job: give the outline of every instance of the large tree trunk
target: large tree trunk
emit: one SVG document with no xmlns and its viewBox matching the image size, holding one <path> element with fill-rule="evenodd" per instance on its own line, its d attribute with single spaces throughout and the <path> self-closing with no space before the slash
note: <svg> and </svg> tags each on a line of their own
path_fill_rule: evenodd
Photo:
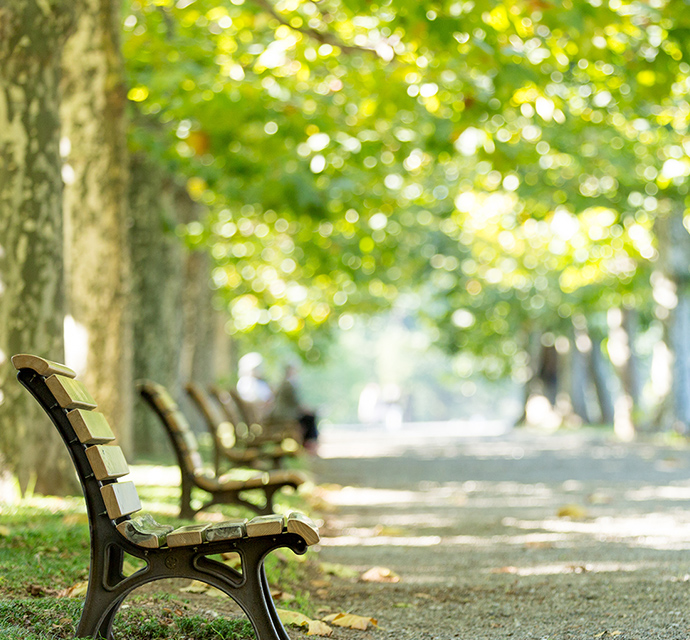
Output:
<svg viewBox="0 0 690 640">
<path fill-rule="evenodd" d="M 684 210 L 680 209 L 658 219 L 656 226 L 658 239 L 661 271 L 652 275 L 653 296 L 658 305 L 657 315 L 664 321 L 665 334 L 664 338 L 672 363 L 672 377 L 671 400 L 666 405 L 669 410 L 665 426 L 670 426 L 683 432 L 690 430 L 690 235 L 683 225 Z"/>
<path fill-rule="evenodd" d="M 173 232 L 177 222 L 177 213 L 173 194 L 174 186 L 166 183 L 162 170 L 139 156 L 132 158 L 130 201 L 133 223 L 130 231 L 133 283 L 132 303 L 134 324 L 134 379 L 151 379 L 166 386 L 174 396 L 179 397 L 180 392 L 178 374 L 182 344 L 183 314 L 179 312 L 182 306 L 184 264 L 187 252 Z M 140 401 L 134 402 L 134 443 L 137 456 L 155 454 L 159 449 L 162 434 L 160 422 L 150 408 Z"/>
<path fill-rule="evenodd" d="M 120 446 L 127 452 L 131 450 L 132 384 L 132 334 L 129 313 L 129 266 L 127 236 L 127 192 L 128 168 L 124 111 L 126 100 L 122 62 L 119 47 L 120 18 L 118 0 L 84 0 L 85 10 L 80 17 L 76 31 L 66 44 L 64 62 L 63 136 L 69 149 L 65 171 L 66 184 L 65 201 L 67 283 L 72 335 L 67 334 L 66 351 L 68 362 L 78 370 L 116 432 Z"/>
<path fill-rule="evenodd" d="M 213 292 L 210 287 L 211 259 L 206 251 L 193 251 L 186 254 L 184 269 L 184 284 L 182 312 L 184 317 L 182 349 L 179 366 L 179 383 L 182 388 L 188 381 L 192 380 L 204 386 L 215 381 L 214 350 L 215 326 L 213 314 Z M 190 199 L 185 191 L 179 190 L 176 199 L 176 206 L 180 216 L 180 221 L 186 223 L 199 219 L 200 207 Z M 179 398 L 182 409 L 189 417 L 193 428 L 202 433 L 206 432 L 202 417 L 183 392 Z"/>
<path fill-rule="evenodd" d="M 70 459 L 57 433 L 35 401 L 17 382 L 9 358 L 17 352 L 35 353 L 57 361 L 63 359 L 63 321 L 64 317 L 62 201 L 59 148 L 59 99 L 60 55 L 64 40 L 73 24 L 76 9 L 73 0 L 45 3 L 34 0 L 0 1 L 0 453 L 0 472 L 10 471 L 18 476 L 21 490 L 33 487 L 37 492 L 63 493 L 78 488 Z"/>
</svg>

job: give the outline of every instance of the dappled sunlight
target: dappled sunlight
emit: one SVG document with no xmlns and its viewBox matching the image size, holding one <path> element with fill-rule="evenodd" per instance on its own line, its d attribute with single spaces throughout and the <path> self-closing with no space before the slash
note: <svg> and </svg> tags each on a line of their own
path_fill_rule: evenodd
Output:
<svg viewBox="0 0 690 640">
<path fill-rule="evenodd" d="M 358 458 L 392 456 L 398 456 L 421 443 L 445 446 L 459 439 L 498 436 L 506 434 L 511 428 L 506 420 L 451 420 L 440 422 L 403 423 L 396 430 L 387 430 L 380 425 L 341 425 L 324 430 L 319 447 L 319 456 L 324 459 L 341 458 Z"/>
<path fill-rule="evenodd" d="M 635 516 L 608 516 L 585 521 L 573 520 L 562 518 L 546 518 L 542 520 L 522 520 L 514 518 L 506 518 L 502 521 L 505 526 L 527 529 L 536 529 L 578 536 L 590 537 L 599 542 L 623 543 L 627 545 L 656 549 L 690 549 L 690 512 L 681 512 L 671 513 L 654 512 Z"/>
<path fill-rule="evenodd" d="M 655 563 L 632 563 L 600 562 L 579 564 L 570 562 L 572 563 L 559 563 L 539 565 L 528 567 L 522 567 L 508 566 L 497 569 L 490 569 L 489 573 L 500 573 L 513 574 L 519 576 L 536 576 L 566 574 L 622 572 L 632 572 L 648 568 Z"/>
<path fill-rule="evenodd" d="M 413 491 L 378 489 L 363 487 L 345 487 L 341 489 L 325 491 L 324 497 L 329 503 L 339 506 L 364 506 L 387 505 L 401 505 L 462 504 L 466 501 L 464 494 L 449 488 L 441 487 L 437 489 L 426 491 Z"/>
<path fill-rule="evenodd" d="M 180 486 L 181 479 L 179 466 L 147 465 L 131 465 L 129 478 L 138 486 L 176 487 Z"/>
<path fill-rule="evenodd" d="M 637 489 L 626 491 L 625 496 L 625 500 L 636 501 L 665 500 L 672 501 L 690 501 L 690 486 L 683 486 L 668 485 L 664 486 L 647 486 Z"/>
</svg>

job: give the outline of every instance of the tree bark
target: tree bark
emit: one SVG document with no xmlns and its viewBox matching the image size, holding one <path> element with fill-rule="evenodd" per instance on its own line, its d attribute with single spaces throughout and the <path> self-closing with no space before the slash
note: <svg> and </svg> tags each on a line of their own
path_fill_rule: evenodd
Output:
<svg viewBox="0 0 690 640">
<path fill-rule="evenodd" d="M 67 335 L 66 350 L 67 361 L 79 372 L 118 436 L 118 444 L 129 454 L 132 440 L 132 333 L 129 312 L 129 260 L 127 242 L 127 193 L 128 171 L 125 111 L 126 96 L 119 44 L 120 23 L 119 14 L 120 3 L 116 0 L 84 0 L 85 9 L 80 16 L 75 33 L 66 44 L 64 60 L 64 96 L 61 112 L 63 120 L 63 145 L 69 149 L 64 173 L 66 182 L 65 201 L 67 285 L 72 336 Z"/>
<path fill-rule="evenodd" d="M 592 424 L 588 400 L 588 394 L 590 386 L 590 380 L 588 364 L 589 354 L 589 350 L 591 350 L 591 342 L 582 332 L 573 327 L 573 332 L 571 336 L 570 369 L 571 380 L 570 381 L 570 394 L 573 411 L 585 424 Z"/>
<path fill-rule="evenodd" d="M 610 373 L 607 369 L 607 365 L 602 352 L 602 337 L 595 332 L 590 330 L 589 335 L 592 345 L 589 361 L 590 368 L 590 372 L 594 385 L 600 409 L 601 419 L 604 424 L 613 424 L 615 415 L 613 398 L 609 383 Z"/>
<path fill-rule="evenodd" d="M 57 433 L 36 402 L 17 382 L 9 358 L 19 352 L 35 353 L 57 361 L 63 360 L 64 281 L 63 270 L 62 187 L 59 151 L 59 101 L 60 58 L 64 41 L 73 26 L 77 7 L 73 0 L 48 3 L 35 0 L 0 1 L 0 461 L 0 468 L 17 475 L 22 493 L 31 488 L 40 493 L 64 493 L 78 489 L 70 459 Z"/>
<path fill-rule="evenodd" d="M 608 314 L 609 335 L 608 346 L 609 358 L 613 365 L 621 385 L 621 392 L 615 403 L 614 416 L 614 430 L 619 437 L 624 440 L 633 440 L 637 428 L 636 421 L 639 416 L 639 405 L 641 394 L 641 388 L 638 364 L 639 360 L 635 352 L 634 342 L 637 320 L 634 310 L 626 309 L 611 309 Z"/>
<path fill-rule="evenodd" d="M 176 398 L 180 391 L 178 373 L 181 353 L 183 321 L 182 306 L 184 264 L 187 252 L 173 232 L 178 218 L 173 195 L 173 186 L 167 183 L 161 169 L 142 157 L 134 156 L 131 163 L 130 202 L 133 223 L 129 233 L 132 259 L 132 297 L 134 360 L 134 379 L 151 379 L 166 386 Z M 134 402 L 134 445 L 137 456 L 157 453 L 161 440 L 161 428 L 158 418 L 143 402 Z"/>
<path fill-rule="evenodd" d="M 672 376 L 671 399 L 666 406 L 669 410 L 665 425 L 686 433 L 690 430 L 690 235 L 683 225 L 684 212 L 682 208 L 673 211 L 657 220 L 656 228 L 659 244 L 659 263 L 661 270 L 652 275 L 653 296 L 658 305 L 656 314 L 664 323 L 664 338 L 672 363 Z"/>
</svg>

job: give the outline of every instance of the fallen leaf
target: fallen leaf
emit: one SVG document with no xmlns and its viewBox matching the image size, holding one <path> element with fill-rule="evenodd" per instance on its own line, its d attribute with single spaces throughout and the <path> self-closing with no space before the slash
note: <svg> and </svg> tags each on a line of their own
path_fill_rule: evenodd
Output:
<svg viewBox="0 0 690 640">
<path fill-rule="evenodd" d="M 360 576 L 360 580 L 367 582 L 375 582 L 396 583 L 400 581 L 400 577 L 395 573 L 389 569 L 384 567 L 373 567 Z"/>
<path fill-rule="evenodd" d="M 320 566 L 322 572 L 342 578 L 351 578 L 358 577 L 359 573 L 358 571 L 350 567 L 343 565 L 334 563 L 322 562 Z"/>
<path fill-rule="evenodd" d="M 70 587 L 61 591 L 58 595 L 61 597 L 75 598 L 80 597 L 85 597 L 87 592 L 88 586 L 88 581 L 84 581 L 76 583 Z"/>
<path fill-rule="evenodd" d="M 332 623 L 332 624 L 338 626 L 361 630 L 367 630 L 369 625 L 377 626 L 378 624 L 377 620 L 373 618 L 360 616 L 353 614 L 338 613 L 327 616 L 322 620 Z"/>
<path fill-rule="evenodd" d="M 278 601 L 289 602 L 295 600 L 295 595 L 291 594 L 278 589 L 273 589 L 275 590 L 271 590 L 271 595 L 273 599 Z"/>
<path fill-rule="evenodd" d="M 200 581 L 192 580 L 187 586 L 180 589 L 181 592 L 190 593 L 206 593 L 209 589 L 209 585 Z"/>
<path fill-rule="evenodd" d="M 505 566 L 498 568 L 494 568 L 490 570 L 490 573 L 499 574 L 512 574 L 517 573 L 518 569 L 516 567 L 512 566 Z"/>
<path fill-rule="evenodd" d="M 11 534 L 11 530 L 7 527 L 3 525 L 0 525 L 0 537 L 7 537 Z"/>
<path fill-rule="evenodd" d="M 313 621 L 303 614 L 296 611 L 281 609 L 276 609 L 276 610 L 281 621 L 284 625 L 291 625 L 300 627 L 309 626 L 309 623 Z"/>
<path fill-rule="evenodd" d="M 308 627 L 307 635 L 312 635 L 323 636 L 327 637 L 331 636 L 333 631 L 332 628 L 323 622 L 318 620 L 311 620 Z"/>
<path fill-rule="evenodd" d="M 45 587 L 35 584 L 31 584 L 26 588 L 30 596 L 37 597 L 52 596 L 57 594 L 59 591 Z"/>
<path fill-rule="evenodd" d="M 383 536 L 398 537 L 402 536 L 406 534 L 406 530 L 398 527 L 391 527 L 379 524 L 374 529 L 374 536 Z"/>
<path fill-rule="evenodd" d="M 559 508 L 557 512 L 557 516 L 563 518 L 567 517 L 573 520 L 579 520 L 583 519 L 587 517 L 587 511 L 583 506 L 575 504 L 568 504 Z"/>
<path fill-rule="evenodd" d="M 550 549 L 554 546 L 552 542 L 544 541 L 529 541 L 524 544 L 525 548 L 530 549 Z"/>
<path fill-rule="evenodd" d="M 313 587 L 318 588 L 322 588 L 330 586 L 330 581 L 328 580 L 323 580 L 318 579 L 314 580 L 311 580 L 310 583 Z"/>
</svg>

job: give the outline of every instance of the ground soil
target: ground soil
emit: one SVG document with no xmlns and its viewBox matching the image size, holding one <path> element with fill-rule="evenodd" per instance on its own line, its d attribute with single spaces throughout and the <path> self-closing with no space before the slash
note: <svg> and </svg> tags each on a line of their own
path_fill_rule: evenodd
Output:
<svg viewBox="0 0 690 640">
<path fill-rule="evenodd" d="M 517 638 L 558 639 L 615 638 L 633 640 L 690 638 L 690 452 L 687 446 L 644 442 L 620 444 L 601 432 L 588 431 L 547 434 L 516 430 L 498 437 L 468 439 L 422 427 L 395 432 L 359 431 L 324 433 L 320 459 L 313 462 L 324 518 L 320 560 L 348 567 L 360 574 L 377 565 L 398 574 L 400 582 L 364 582 L 356 578 L 332 578 L 328 584 L 315 584 L 313 601 L 321 611 L 346 611 L 378 619 L 378 629 L 363 631 L 336 629 L 333 638 L 424 640 Z M 291 629 L 292 637 L 304 637 Z"/>
</svg>

